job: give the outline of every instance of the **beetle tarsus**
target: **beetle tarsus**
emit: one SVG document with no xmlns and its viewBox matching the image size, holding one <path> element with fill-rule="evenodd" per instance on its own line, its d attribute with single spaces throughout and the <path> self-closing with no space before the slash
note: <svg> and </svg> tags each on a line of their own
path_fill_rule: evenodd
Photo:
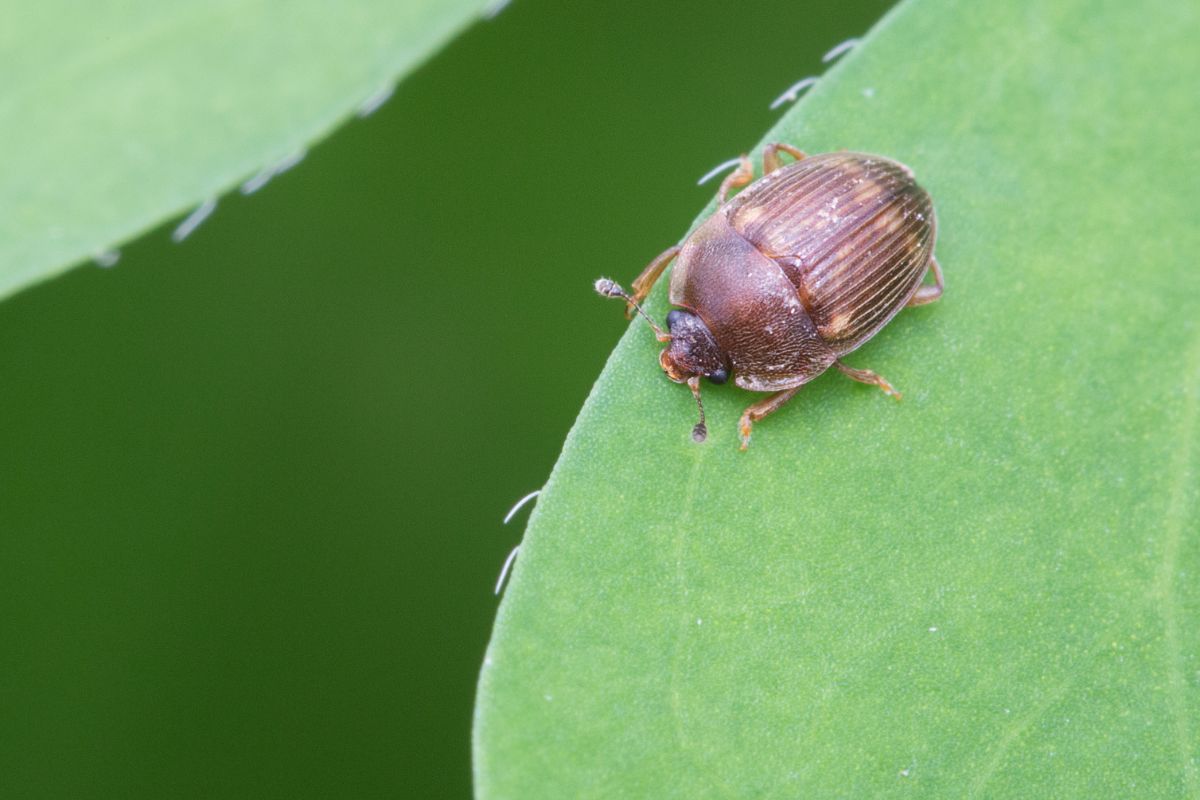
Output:
<svg viewBox="0 0 1200 800">
<path fill-rule="evenodd" d="M 876 386 L 886 394 L 898 401 L 902 399 L 901 393 L 888 381 L 882 376 L 870 370 L 858 369 L 850 367 L 837 359 L 835 366 L 844 374 L 856 381 L 866 384 Z"/>
<path fill-rule="evenodd" d="M 936 257 L 931 256 L 928 272 L 932 273 L 935 281 L 934 285 L 921 285 L 907 303 L 908 307 L 915 307 L 934 302 L 940 298 L 944 291 L 944 278 L 939 264 Z"/>
<path fill-rule="evenodd" d="M 748 414 L 744 414 L 739 425 L 739 433 L 741 442 L 739 450 L 743 451 L 747 450 L 750 441 L 752 425 L 748 417 Z"/>
<path fill-rule="evenodd" d="M 799 385 L 773 393 L 746 408 L 740 420 L 739 430 L 741 437 L 741 449 L 746 450 L 750 440 L 752 424 L 763 419 L 787 403 L 803 386 Z"/>
<path fill-rule="evenodd" d="M 793 146 L 782 142 L 774 142 L 767 145 L 763 150 L 762 158 L 764 175 L 771 174 L 781 167 L 778 156 L 779 151 L 787 153 L 797 162 L 807 157 L 804 152 Z"/>
<path fill-rule="evenodd" d="M 745 156 L 740 154 L 739 156 L 728 160 L 714 167 L 697 181 L 698 186 L 703 185 L 717 175 L 732 167 L 739 166 Z"/>
<path fill-rule="evenodd" d="M 732 189 L 742 187 L 750 183 L 754 176 L 753 165 L 748 155 L 742 154 L 739 159 L 738 167 L 724 178 L 718 189 L 717 196 L 718 204 L 723 205 L 727 202 L 729 193 Z"/>
</svg>

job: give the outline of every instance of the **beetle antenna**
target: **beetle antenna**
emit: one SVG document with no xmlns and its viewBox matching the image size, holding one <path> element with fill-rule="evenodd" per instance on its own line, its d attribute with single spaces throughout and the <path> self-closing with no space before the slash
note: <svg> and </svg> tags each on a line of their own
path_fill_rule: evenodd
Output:
<svg viewBox="0 0 1200 800">
<path fill-rule="evenodd" d="M 669 341 L 672 337 L 661 329 L 631 296 L 616 282 L 607 278 L 599 278 L 594 285 L 595 291 L 602 296 L 610 298 L 623 298 L 645 319 L 654 330 L 659 341 Z"/>
<path fill-rule="evenodd" d="M 692 433 L 692 437 L 695 442 L 700 443 L 705 441 L 707 436 L 707 431 L 704 408 L 701 398 L 699 385 L 700 383 L 700 376 L 692 376 L 686 381 L 697 403 L 700 419 L 698 423 L 693 427 Z"/>
</svg>

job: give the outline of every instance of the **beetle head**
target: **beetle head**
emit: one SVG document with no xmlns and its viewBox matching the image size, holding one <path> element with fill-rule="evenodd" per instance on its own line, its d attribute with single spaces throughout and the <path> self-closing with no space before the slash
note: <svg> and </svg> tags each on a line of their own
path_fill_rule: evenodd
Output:
<svg viewBox="0 0 1200 800">
<path fill-rule="evenodd" d="M 729 371 L 725 355 L 702 320 L 696 314 L 676 309 L 668 313 L 667 322 L 670 338 L 669 346 L 660 353 L 660 364 L 670 379 L 678 383 L 686 382 L 691 377 L 702 376 L 719 385 L 728 379 Z"/>
<path fill-rule="evenodd" d="M 680 383 L 686 382 L 696 401 L 701 419 L 694 428 L 692 434 L 695 441 L 703 442 L 707 435 L 704 411 L 699 389 L 700 377 L 704 376 L 714 383 L 723 383 L 728 379 L 729 371 L 725 355 L 702 320 L 695 314 L 677 309 L 668 313 L 667 320 L 669 335 L 669 344 L 660 354 L 660 365 L 671 380 Z"/>
<path fill-rule="evenodd" d="M 595 282 L 595 290 L 604 297 L 625 299 L 630 308 L 637 311 L 650 325 L 660 341 L 671 343 L 660 354 L 660 364 L 671 381 L 688 384 L 697 404 L 700 420 L 693 428 L 692 434 L 694 441 L 703 442 L 708 434 L 699 386 L 702 375 L 715 383 L 724 383 L 730 374 L 725 355 L 702 320 L 694 314 L 680 310 L 672 310 L 667 317 L 668 332 L 664 332 L 620 285 L 610 279 L 602 278 Z"/>
</svg>

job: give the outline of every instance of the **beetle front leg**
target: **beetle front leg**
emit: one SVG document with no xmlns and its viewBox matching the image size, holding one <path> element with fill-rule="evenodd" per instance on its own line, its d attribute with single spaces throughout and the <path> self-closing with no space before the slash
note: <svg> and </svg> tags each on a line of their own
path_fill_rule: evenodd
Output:
<svg viewBox="0 0 1200 800">
<path fill-rule="evenodd" d="M 803 385 L 780 391 L 770 395 L 746 408 L 740 419 L 739 430 L 741 441 L 740 449 L 744 451 L 748 448 L 751 435 L 752 424 L 761 420 L 781 407 L 797 393 Z"/>
<path fill-rule="evenodd" d="M 930 266 L 935 282 L 933 286 L 922 285 L 907 303 L 907 307 L 919 306 L 934 302 L 942 296 L 944 289 L 944 281 L 942 271 L 935 257 L 931 257 Z"/>
<path fill-rule="evenodd" d="M 896 400 L 900 400 L 902 396 L 885 378 L 870 370 L 855 369 L 838 360 L 834 364 L 840 371 L 855 381 L 876 386 Z"/>
<path fill-rule="evenodd" d="M 643 301 L 671 261 L 677 256 L 681 249 L 679 244 L 668 249 L 652 260 L 632 283 L 633 295 L 633 301 L 639 303 Z M 632 319 L 634 308 L 633 302 L 627 302 L 625 314 L 627 319 Z"/>
<path fill-rule="evenodd" d="M 762 157 L 763 161 L 764 175 L 770 174 L 780 167 L 778 152 L 782 150 L 792 156 L 794 160 L 799 161 L 806 157 L 805 153 L 791 145 L 778 142 L 768 144 L 764 147 Z"/>
</svg>

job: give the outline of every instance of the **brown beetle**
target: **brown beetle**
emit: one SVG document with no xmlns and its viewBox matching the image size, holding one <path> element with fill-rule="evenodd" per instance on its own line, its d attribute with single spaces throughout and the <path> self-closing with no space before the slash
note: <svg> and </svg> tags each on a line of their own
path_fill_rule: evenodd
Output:
<svg viewBox="0 0 1200 800">
<path fill-rule="evenodd" d="M 699 389 L 700 376 L 720 384 L 732 374 L 736 385 L 752 391 L 774 392 L 745 410 L 739 425 L 743 450 L 749 443 L 752 425 L 782 406 L 804 385 L 833 365 L 856 381 L 875 385 L 899 400 L 900 394 L 881 375 L 847 366 L 840 359 L 866 342 L 903 308 L 934 302 L 943 292 L 943 276 L 933 253 L 937 224 L 931 199 L 906 166 L 882 157 L 847 151 L 809 156 L 789 145 L 773 142 L 763 152 L 763 177 L 728 201 L 729 190 L 750 183 L 754 172 L 748 156 L 722 183 L 718 192 L 719 209 L 682 243 L 657 256 L 634 281 L 632 297 L 610 279 L 596 281 L 599 294 L 627 299 L 627 316 L 639 311 L 669 346 L 660 353 L 660 364 L 672 381 L 689 384 L 701 416 L 692 436 L 702 442 L 707 434 Z M 668 333 L 661 330 L 639 306 L 665 268 L 675 259 L 668 300 L 677 307 L 667 315 Z M 778 152 L 788 152 L 796 161 L 781 167 Z M 936 283 L 921 285 L 930 270 Z"/>
</svg>

